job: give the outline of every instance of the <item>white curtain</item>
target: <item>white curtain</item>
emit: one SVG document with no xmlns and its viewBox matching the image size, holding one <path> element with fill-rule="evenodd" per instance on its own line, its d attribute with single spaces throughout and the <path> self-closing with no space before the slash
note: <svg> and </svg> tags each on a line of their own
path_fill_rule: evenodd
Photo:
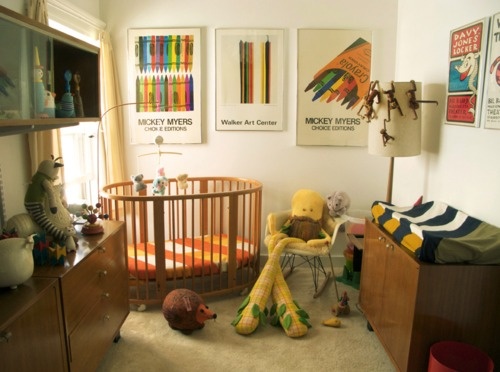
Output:
<svg viewBox="0 0 500 372">
<path fill-rule="evenodd" d="M 111 43 L 109 33 L 104 31 L 100 36 L 100 83 L 101 119 L 99 135 L 99 178 L 99 189 L 106 184 L 125 181 L 124 150 L 124 136 L 122 110 L 123 106 L 120 97 L 120 93 Z"/>
<path fill-rule="evenodd" d="M 30 158 L 31 174 L 34 174 L 37 170 L 39 164 L 44 160 L 50 159 L 51 155 L 58 158 L 62 153 L 59 130 L 55 129 L 56 130 L 49 130 L 32 132 L 28 134 L 28 143 Z M 48 17 L 46 0 L 28 0 L 28 4 L 27 13 L 28 17 L 45 24 L 48 24 Z M 60 177 L 63 179 L 63 170 L 61 169 Z"/>
</svg>

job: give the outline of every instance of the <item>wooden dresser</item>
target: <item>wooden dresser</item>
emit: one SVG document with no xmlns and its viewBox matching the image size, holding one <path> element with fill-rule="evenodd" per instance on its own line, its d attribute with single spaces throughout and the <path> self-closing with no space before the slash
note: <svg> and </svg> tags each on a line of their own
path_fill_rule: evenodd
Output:
<svg viewBox="0 0 500 372">
<path fill-rule="evenodd" d="M 500 366 L 500 297 L 498 293 L 500 286 L 500 266 L 451 264 L 447 265 L 424 263 L 415 258 L 412 252 L 394 242 L 390 234 L 374 223 L 366 220 L 364 247 L 359 300 L 369 326 L 374 330 L 398 370 L 403 371 L 427 371 L 430 346 L 436 342 L 444 340 L 455 340 L 475 345 L 488 354 L 493 360 L 496 366 Z"/>
<path fill-rule="evenodd" d="M 0 289 L 0 370 L 5 371 L 52 371 L 56 372 L 68 370 L 67 356 L 63 322 L 62 310 L 58 280 L 53 278 L 32 278 L 15 289 L 5 288 Z"/>
<path fill-rule="evenodd" d="M 129 312 L 128 291 L 128 275 L 126 259 L 126 232 L 124 223 L 117 221 L 104 221 L 104 234 L 79 236 L 77 252 L 68 253 L 65 266 L 36 266 L 33 278 L 54 278 L 58 281 L 63 313 L 64 335 L 67 352 L 69 371 L 91 371 L 96 369 L 113 341 L 118 339 L 120 335 L 120 329 Z"/>
</svg>

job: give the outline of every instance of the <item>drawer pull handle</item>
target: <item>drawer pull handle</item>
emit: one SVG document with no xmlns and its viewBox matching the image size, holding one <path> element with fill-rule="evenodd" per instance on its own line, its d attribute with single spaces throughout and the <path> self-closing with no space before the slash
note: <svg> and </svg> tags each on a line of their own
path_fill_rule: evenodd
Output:
<svg viewBox="0 0 500 372">
<path fill-rule="evenodd" d="M 377 239 L 381 242 L 384 242 L 385 241 L 385 237 L 381 236 Z"/>
<path fill-rule="evenodd" d="M 107 270 L 102 270 L 100 271 L 99 272 L 99 276 L 103 277 L 107 275 L 108 274 Z"/>
<path fill-rule="evenodd" d="M 104 320 L 109 321 L 111 318 L 112 317 L 108 314 L 107 314 L 105 315 L 104 316 Z"/>
<path fill-rule="evenodd" d="M 105 291 L 102 295 L 103 298 L 109 298 L 110 297 L 110 293 L 106 292 Z"/>
<path fill-rule="evenodd" d="M 0 333 L 0 343 L 8 343 L 11 337 L 12 337 L 12 333 L 8 331 L 5 331 Z"/>
<path fill-rule="evenodd" d="M 106 247 L 102 246 L 98 248 L 98 251 L 101 253 L 105 253 L 106 251 Z"/>
</svg>

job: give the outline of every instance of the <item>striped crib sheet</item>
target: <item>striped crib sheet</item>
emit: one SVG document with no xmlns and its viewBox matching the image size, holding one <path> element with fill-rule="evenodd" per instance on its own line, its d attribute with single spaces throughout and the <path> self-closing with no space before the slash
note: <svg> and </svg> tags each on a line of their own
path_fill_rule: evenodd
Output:
<svg viewBox="0 0 500 372">
<path fill-rule="evenodd" d="M 218 235 L 206 235 L 193 238 L 181 238 L 174 240 L 165 241 L 165 263 L 167 279 L 207 275 L 216 274 L 227 271 L 229 250 L 228 245 L 228 237 L 224 234 Z M 147 279 L 154 280 L 156 276 L 156 248 L 155 244 L 151 242 L 128 245 L 128 263 L 129 271 L 132 277 L 143 280 Z M 246 240 L 237 236 L 237 247 L 235 252 L 236 256 L 237 268 L 247 265 L 253 259 L 254 251 L 253 245 Z"/>
</svg>

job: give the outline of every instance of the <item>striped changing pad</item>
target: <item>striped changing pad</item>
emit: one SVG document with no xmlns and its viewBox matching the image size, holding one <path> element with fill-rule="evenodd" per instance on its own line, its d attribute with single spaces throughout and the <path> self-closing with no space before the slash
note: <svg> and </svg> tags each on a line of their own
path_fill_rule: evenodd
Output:
<svg viewBox="0 0 500 372">
<path fill-rule="evenodd" d="M 422 261 L 440 263 L 500 264 L 500 228 L 494 226 L 470 216 L 444 203 L 432 201 L 416 206 L 400 207 L 376 200 L 372 206 L 372 213 L 375 222 L 391 233 L 396 241 L 410 250 Z"/>
</svg>

